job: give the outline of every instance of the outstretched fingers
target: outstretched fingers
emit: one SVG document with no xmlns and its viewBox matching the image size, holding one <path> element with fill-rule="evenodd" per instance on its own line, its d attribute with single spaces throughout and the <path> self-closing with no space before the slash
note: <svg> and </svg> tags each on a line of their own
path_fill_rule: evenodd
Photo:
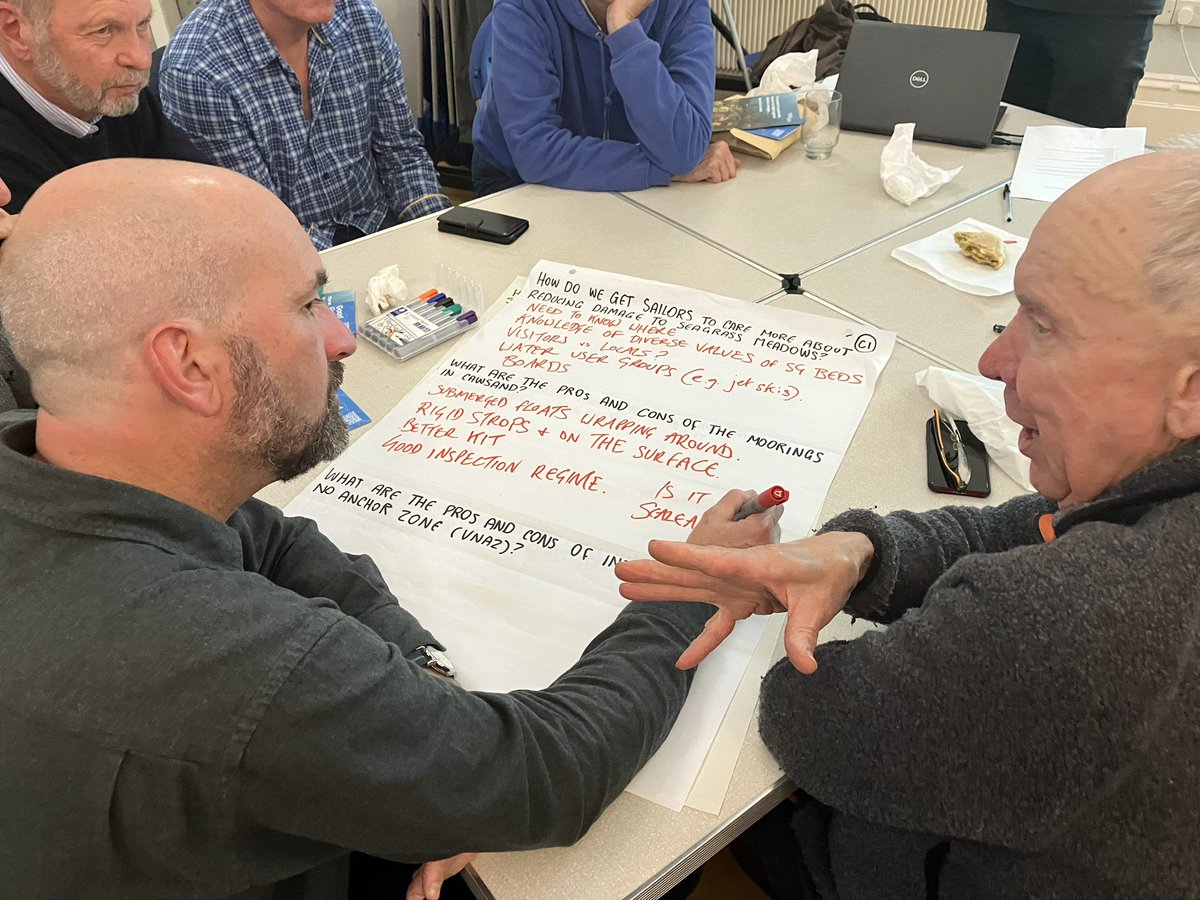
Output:
<svg viewBox="0 0 1200 900">
<path fill-rule="evenodd" d="M 676 662 L 676 667 L 685 670 L 695 667 L 720 645 L 734 631 L 735 619 L 723 610 L 719 609 L 706 623 L 700 635 L 696 637 Z"/>
</svg>

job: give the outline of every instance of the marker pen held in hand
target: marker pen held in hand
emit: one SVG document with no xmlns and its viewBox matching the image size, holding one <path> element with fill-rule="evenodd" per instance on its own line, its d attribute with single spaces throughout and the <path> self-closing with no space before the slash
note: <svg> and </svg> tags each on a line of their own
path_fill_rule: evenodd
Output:
<svg viewBox="0 0 1200 900">
<path fill-rule="evenodd" d="M 790 495 L 788 491 L 780 486 L 776 485 L 747 500 L 740 508 L 734 516 L 734 521 L 739 521 L 747 517 L 764 511 L 787 501 Z"/>
</svg>

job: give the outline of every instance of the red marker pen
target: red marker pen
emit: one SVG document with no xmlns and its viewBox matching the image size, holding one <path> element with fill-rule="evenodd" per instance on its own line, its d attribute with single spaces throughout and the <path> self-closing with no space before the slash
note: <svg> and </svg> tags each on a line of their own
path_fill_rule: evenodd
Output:
<svg viewBox="0 0 1200 900">
<path fill-rule="evenodd" d="M 787 501 L 790 495 L 788 491 L 780 486 L 776 485 L 751 498 L 743 504 L 734 517 L 734 521 L 738 521 Z"/>
</svg>

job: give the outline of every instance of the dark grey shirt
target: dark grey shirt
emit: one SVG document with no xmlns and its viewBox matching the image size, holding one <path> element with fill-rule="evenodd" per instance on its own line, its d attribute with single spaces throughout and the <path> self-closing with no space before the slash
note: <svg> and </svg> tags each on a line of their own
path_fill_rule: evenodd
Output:
<svg viewBox="0 0 1200 900">
<path fill-rule="evenodd" d="M 1164 0 L 1001 0 L 1014 5 L 1052 12 L 1085 15 L 1126 16 L 1155 16 L 1164 9 Z"/>
<path fill-rule="evenodd" d="M 19 408 L 33 408 L 35 404 L 32 395 L 28 375 L 16 360 L 12 352 L 2 321 L 0 321 L 0 413 Z"/>
<path fill-rule="evenodd" d="M 690 604 L 641 604 L 628 608 L 590 646 L 579 663 L 543 692 L 467 693 L 404 658 L 432 637 L 399 605 L 368 558 L 345 556 L 310 523 L 251 500 L 225 524 L 154 492 L 53 467 L 30 458 L 35 434 L 31 413 L 8 413 L 0 425 L 0 897 L 220 897 L 245 892 L 268 896 L 273 884 L 356 850 L 408 862 L 470 850 L 504 850 L 570 843 L 579 838 L 663 739 L 685 697 L 689 678 L 672 664 L 712 609 Z"/>
<path fill-rule="evenodd" d="M 892 625 L 887 630 L 819 649 L 819 672 L 806 678 L 783 662 L 769 673 L 763 685 L 761 718 L 763 738 L 799 787 L 836 810 L 824 844 L 805 856 L 810 864 L 830 870 L 842 900 L 925 898 L 926 854 L 940 844 L 949 851 L 936 871 L 944 898 L 1190 898 L 1200 894 L 1200 444 L 1194 441 L 1131 476 L 1095 501 L 1055 514 L 1056 540 L 1043 542 L 1036 522 L 1055 505 L 1034 494 L 991 509 L 948 508 L 924 514 L 853 511 L 828 522 L 826 530 L 862 530 L 875 543 L 877 559 L 847 609 Z"/>
</svg>

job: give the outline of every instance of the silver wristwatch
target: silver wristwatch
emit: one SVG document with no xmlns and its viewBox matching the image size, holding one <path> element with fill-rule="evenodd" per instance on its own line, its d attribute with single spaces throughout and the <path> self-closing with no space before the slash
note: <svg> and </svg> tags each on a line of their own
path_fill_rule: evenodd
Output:
<svg viewBox="0 0 1200 900">
<path fill-rule="evenodd" d="M 456 673 L 455 667 L 446 654 L 435 646 L 431 645 L 423 645 L 416 648 L 416 652 L 419 654 L 416 663 L 437 674 L 449 678 L 454 678 Z"/>
</svg>

